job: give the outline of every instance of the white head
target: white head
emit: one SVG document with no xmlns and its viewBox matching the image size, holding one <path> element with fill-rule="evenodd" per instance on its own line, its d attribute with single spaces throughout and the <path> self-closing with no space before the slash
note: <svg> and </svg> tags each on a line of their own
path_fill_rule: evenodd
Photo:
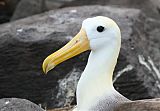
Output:
<svg viewBox="0 0 160 111">
<path fill-rule="evenodd" d="M 103 48 L 103 47 L 107 45 L 106 44 L 110 45 L 113 42 L 117 43 L 115 44 L 120 44 L 121 42 L 121 37 L 120 30 L 117 24 L 111 19 L 107 17 L 100 16 L 96 16 L 98 17 L 89 18 L 83 21 L 82 26 L 82 28 L 86 31 L 87 35 L 88 38 L 90 42 L 90 46 L 91 50 L 99 50 Z"/>
</svg>

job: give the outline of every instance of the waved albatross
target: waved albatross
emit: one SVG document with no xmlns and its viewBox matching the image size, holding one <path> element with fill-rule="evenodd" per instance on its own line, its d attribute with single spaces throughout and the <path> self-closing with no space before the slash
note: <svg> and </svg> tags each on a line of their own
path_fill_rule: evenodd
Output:
<svg viewBox="0 0 160 111">
<path fill-rule="evenodd" d="M 68 43 L 62 48 L 54 53 L 50 55 L 44 60 L 43 65 L 43 71 L 46 73 L 62 62 L 87 50 L 91 50 L 91 52 L 88 59 L 88 62 L 84 71 L 82 74 L 78 83 L 76 93 L 77 105 L 75 109 L 72 110 L 77 111 L 160 111 L 160 100 L 159 102 L 155 100 L 136 101 L 132 101 L 126 98 L 118 92 L 115 89 L 113 85 L 112 78 L 114 69 L 117 62 L 117 60 L 119 53 L 121 45 L 121 35 L 120 30 L 117 24 L 111 19 L 107 17 L 100 16 L 96 16 L 98 17 L 89 18 L 83 21 L 81 29 L 79 33 Z"/>
</svg>

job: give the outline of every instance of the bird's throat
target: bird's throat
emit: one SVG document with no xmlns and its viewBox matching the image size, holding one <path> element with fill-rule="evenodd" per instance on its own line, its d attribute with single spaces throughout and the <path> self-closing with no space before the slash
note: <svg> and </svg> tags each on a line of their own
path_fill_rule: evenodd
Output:
<svg viewBox="0 0 160 111">
<path fill-rule="evenodd" d="M 96 51 L 92 51 L 90 54 L 87 65 L 78 83 L 77 90 L 77 107 L 80 109 L 85 109 L 83 110 L 89 109 L 90 105 L 96 104 L 96 100 L 97 101 L 105 95 L 109 95 L 113 93 L 111 92 L 114 91 L 113 83 L 112 82 L 112 78 L 114 69 L 117 62 L 117 58 L 119 53 L 119 49 L 117 47 L 113 47 L 114 46 L 110 47 L 105 47 L 107 48 L 102 50 Z"/>
</svg>

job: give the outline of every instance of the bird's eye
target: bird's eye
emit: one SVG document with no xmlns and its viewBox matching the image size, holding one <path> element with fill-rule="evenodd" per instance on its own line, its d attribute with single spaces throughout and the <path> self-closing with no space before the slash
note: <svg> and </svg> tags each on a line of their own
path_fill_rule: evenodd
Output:
<svg viewBox="0 0 160 111">
<path fill-rule="evenodd" d="M 104 27 L 102 26 L 98 26 L 97 29 L 98 32 L 103 32 L 104 31 Z"/>
</svg>

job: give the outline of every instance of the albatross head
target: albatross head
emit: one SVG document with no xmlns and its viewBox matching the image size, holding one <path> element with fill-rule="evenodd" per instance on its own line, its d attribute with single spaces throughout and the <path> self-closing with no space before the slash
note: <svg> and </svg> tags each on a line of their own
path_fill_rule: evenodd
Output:
<svg viewBox="0 0 160 111">
<path fill-rule="evenodd" d="M 121 42 L 121 37 L 120 30 L 117 24 L 111 19 L 106 17 L 98 16 L 97 17 L 89 18 L 83 21 L 82 26 L 79 32 L 72 40 L 59 50 L 50 55 L 44 60 L 43 65 L 43 71 L 46 73 L 52 69 L 57 65 L 62 62 L 87 50 L 91 50 L 87 65 L 83 73 L 82 74 L 77 86 L 77 108 L 80 110 L 87 110 L 92 109 L 92 105 L 91 103 L 97 104 L 109 95 L 110 95 L 110 97 L 113 95 L 114 89 L 112 81 L 112 77 L 113 71 L 115 67 L 119 53 Z"/>
<path fill-rule="evenodd" d="M 55 66 L 64 61 L 85 51 L 90 50 L 94 52 L 96 51 L 100 51 L 107 47 L 112 47 L 112 45 L 116 45 L 118 49 L 119 48 L 120 48 L 121 41 L 121 37 L 119 28 L 117 24 L 111 19 L 107 17 L 99 16 L 91 18 L 89 18 L 85 19 L 82 24 L 82 27 L 78 34 L 67 44 L 62 48 L 56 52 L 50 55 L 44 60 L 42 68 L 43 68 L 44 73 L 46 73 L 55 67 Z M 114 46 L 113 48 L 115 48 Z M 116 49 L 115 50 L 116 52 Z"/>
</svg>

